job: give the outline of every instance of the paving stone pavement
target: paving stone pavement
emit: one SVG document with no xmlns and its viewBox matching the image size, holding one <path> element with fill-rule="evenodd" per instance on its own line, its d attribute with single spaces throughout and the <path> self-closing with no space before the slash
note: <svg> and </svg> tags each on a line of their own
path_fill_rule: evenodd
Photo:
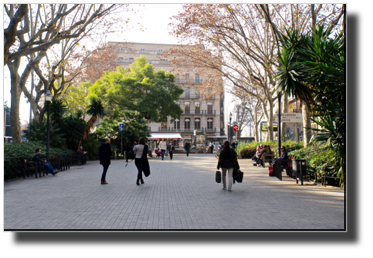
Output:
<svg viewBox="0 0 373 258">
<path fill-rule="evenodd" d="M 71 167 L 70 170 L 62 171 L 55 176 L 50 175 L 39 178 L 29 178 L 6 182 L 4 186 L 4 229 L 17 231 L 28 230 L 181 230 L 323 230 L 345 230 L 344 201 L 344 190 L 338 188 L 296 184 L 294 180 L 284 176 L 282 181 L 268 175 L 268 169 L 253 167 L 250 160 L 238 160 L 244 175 L 243 183 L 234 184 L 231 192 L 222 190 L 222 185 L 214 182 L 217 160 L 212 154 L 197 154 L 187 157 L 182 154 L 175 154 L 173 160 L 156 158 L 149 159 L 151 175 L 144 179 L 145 185 L 135 185 L 137 172 L 134 162 L 129 162 L 127 168 L 125 160 L 113 160 L 106 177 L 109 185 L 100 185 L 102 167 L 98 161 L 88 161 L 87 165 Z"/>
</svg>

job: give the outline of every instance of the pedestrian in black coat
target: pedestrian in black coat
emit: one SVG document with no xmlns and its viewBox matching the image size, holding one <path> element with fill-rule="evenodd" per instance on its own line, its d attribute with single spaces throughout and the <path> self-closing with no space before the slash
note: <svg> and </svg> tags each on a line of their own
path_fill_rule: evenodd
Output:
<svg viewBox="0 0 373 258">
<path fill-rule="evenodd" d="M 111 142 L 110 138 L 106 138 L 104 143 L 100 145 L 99 149 L 99 153 L 100 163 L 103 167 L 103 171 L 101 179 L 101 184 L 108 184 L 108 182 L 106 180 L 106 175 L 108 168 L 111 163 L 110 159 L 112 154 L 110 143 Z"/>
<path fill-rule="evenodd" d="M 136 154 L 135 159 L 135 164 L 138 170 L 136 185 L 140 185 L 140 180 L 142 185 L 144 182 L 142 177 L 142 173 L 144 173 L 145 177 L 147 177 L 150 175 L 150 169 L 147 157 L 148 147 L 145 143 L 145 140 L 142 136 L 139 140 L 139 144 L 134 146 L 133 150 Z"/>
</svg>

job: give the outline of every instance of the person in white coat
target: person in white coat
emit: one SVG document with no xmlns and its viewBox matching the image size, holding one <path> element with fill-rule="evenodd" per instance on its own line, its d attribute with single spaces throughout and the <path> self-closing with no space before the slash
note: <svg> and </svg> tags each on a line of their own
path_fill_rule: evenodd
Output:
<svg viewBox="0 0 373 258">
<path fill-rule="evenodd" d="M 161 142 L 160 142 L 158 147 L 162 150 L 161 151 L 162 160 L 164 160 L 164 155 L 167 148 L 167 145 L 165 141 L 164 142 L 162 138 Z"/>
</svg>

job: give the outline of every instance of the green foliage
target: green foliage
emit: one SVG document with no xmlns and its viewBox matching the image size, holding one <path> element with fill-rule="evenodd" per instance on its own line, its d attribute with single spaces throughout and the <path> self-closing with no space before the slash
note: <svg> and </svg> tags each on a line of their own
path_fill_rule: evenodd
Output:
<svg viewBox="0 0 373 258">
<path fill-rule="evenodd" d="M 66 106 L 64 105 L 62 100 L 53 100 L 50 105 L 50 119 L 52 124 L 58 127 L 60 127 L 62 123 L 64 113 L 67 111 Z"/>
<path fill-rule="evenodd" d="M 334 154 L 340 165 L 338 175 L 341 179 L 343 186 L 345 179 L 346 155 L 346 83 L 345 35 L 341 33 L 332 37 L 326 34 L 326 28 L 319 26 L 308 34 L 298 37 L 296 32 L 292 33 L 286 31 L 287 35 L 283 35 L 282 50 L 279 56 L 279 71 L 276 76 L 279 83 L 278 90 L 289 95 L 294 95 L 305 101 L 310 107 L 312 120 L 319 125 L 323 128 L 318 130 L 321 134 L 311 140 L 313 142 L 321 142 L 326 144 Z M 307 96 L 311 93 L 312 99 Z"/>
<path fill-rule="evenodd" d="M 44 145 L 46 145 L 47 135 L 47 122 L 45 117 L 42 122 L 43 123 L 40 123 L 34 119 L 32 119 L 30 124 L 28 125 L 27 129 L 22 131 L 23 137 L 24 137 L 30 141 L 33 141 L 40 142 Z M 50 146 L 65 148 L 66 146 L 64 136 L 64 134 L 60 128 L 56 128 L 50 124 Z M 30 126 L 31 128 L 31 139 L 30 136 Z"/>
<path fill-rule="evenodd" d="M 82 139 L 85 127 L 86 127 L 86 122 L 82 117 L 82 113 L 83 112 L 79 111 L 77 113 L 69 115 L 69 116 L 64 119 L 62 127 L 64 132 L 65 132 L 66 143 L 69 149 L 77 151 L 79 143 Z"/>
<path fill-rule="evenodd" d="M 46 147 L 45 143 L 32 141 L 31 142 L 13 143 L 4 143 L 4 179 L 7 179 L 19 177 L 23 175 L 23 164 L 22 159 L 32 159 L 36 149 L 39 148 L 41 149 L 43 157 L 46 157 Z M 57 155 L 65 157 L 65 156 L 69 156 L 74 152 L 66 149 L 55 148 L 51 147 L 50 150 L 50 156 L 57 156 Z"/>
<path fill-rule="evenodd" d="M 90 104 L 88 106 L 87 114 L 89 114 L 93 116 L 100 116 L 104 115 L 104 108 L 102 104 L 101 100 L 95 98 L 95 97 L 91 97 L 89 98 L 89 102 Z"/>
<path fill-rule="evenodd" d="M 83 141 L 81 145 L 83 146 L 84 151 L 88 151 L 86 155 L 88 160 L 98 160 L 99 158 L 99 152 L 98 154 L 99 147 L 103 141 L 99 139 L 98 140 L 95 136 L 89 135 L 86 141 Z"/>
<path fill-rule="evenodd" d="M 180 117 L 182 110 L 175 102 L 184 91 L 174 83 L 174 75 L 163 70 L 156 70 L 152 65 L 147 62 L 145 56 L 140 56 L 130 67 L 130 71 L 119 66 L 116 71 L 106 72 L 104 76 L 97 80 L 93 86 L 89 88 L 90 96 L 102 99 L 105 110 L 110 110 L 112 117 L 117 118 L 123 110 L 131 110 L 139 112 L 140 116 L 155 122 L 166 122 L 168 116 L 175 118 Z"/>
<path fill-rule="evenodd" d="M 236 149 L 238 154 L 243 158 L 252 158 L 256 152 L 256 147 L 261 144 L 270 146 L 271 150 L 274 154 L 274 157 L 277 158 L 278 154 L 278 142 L 276 141 L 268 141 L 266 142 L 259 142 L 261 143 L 256 142 L 244 143 L 240 143 Z M 281 143 L 282 146 L 285 146 L 288 153 L 294 150 L 300 149 L 303 148 L 303 144 L 297 143 L 298 142 L 291 140 L 289 140 Z"/>
<path fill-rule="evenodd" d="M 306 148 L 304 148 L 290 152 L 289 155 L 296 157 L 298 159 L 307 159 L 307 170 L 317 173 L 318 180 L 321 180 L 321 176 L 325 173 L 327 177 L 328 176 L 336 177 L 338 174 L 339 169 L 340 171 L 341 166 L 333 150 L 329 148 L 327 144 L 322 144 L 319 143 L 310 145 Z"/>
<path fill-rule="evenodd" d="M 86 81 L 88 82 L 82 82 L 80 83 L 76 86 L 72 86 L 67 89 L 63 96 L 63 99 L 65 102 L 68 114 L 72 114 L 76 112 L 77 110 L 81 110 L 84 113 L 86 113 L 89 105 L 89 100 L 88 96 L 89 92 L 88 88 L 94 84 L 90 81 Z"/>
</svg>

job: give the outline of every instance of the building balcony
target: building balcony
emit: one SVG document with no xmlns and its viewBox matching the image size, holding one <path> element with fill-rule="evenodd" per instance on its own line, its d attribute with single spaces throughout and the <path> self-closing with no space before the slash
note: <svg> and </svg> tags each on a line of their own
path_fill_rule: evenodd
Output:
<svg viewBox="0 0 373 258">
<path fill-rule="evenodd" d="M 202 95 L 200 94 L 185 94 L 185 93 L 179 96 L 180 99 L 198 99 L 202 98 Z M 212 100 L 215 99 L 215 94 L 211 96 L 204 96 L 204 99 L 208 100 Z"/>
<path fill-rule="evenodd" d="M 176 78 L 175 81 L 176 84 L 202 84 L 202 80 L 200 79 L 180 79 Z"/>
<path fill-rule="evenodd" d="M 221 115 L 215 111 L 217 110 L 184 110 L 182 114 L 183 115 Z"/>
<path fill-rule="evenodd" d="M 193 133 L 195 129 L 196 130 L 200 132 L 204 132 L 211 133 L 219 132 L 220 130 L 220 128 L 211 128 L 203 127 L 197 128 L 190 126 L 192 127 L 187 128 L 183 127 L 178 128 L 170 127 L 164 128 L 159 126 L 157 131 L 151 131 L 154 132 L 178 132 L 182 133 L 185 132 L 189 132 Z"/>
</svg>

